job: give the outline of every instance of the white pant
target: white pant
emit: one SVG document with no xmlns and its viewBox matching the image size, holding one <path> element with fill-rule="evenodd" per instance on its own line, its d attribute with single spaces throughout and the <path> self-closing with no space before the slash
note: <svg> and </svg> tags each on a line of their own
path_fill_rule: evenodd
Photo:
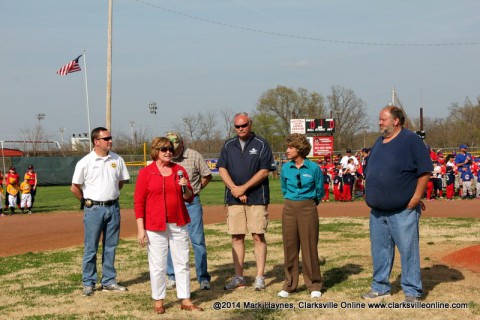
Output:
<svg viewBox="0 0 480 320">
<path fill-rule="evenodd" d="M 30 208 L 32 205 L 32 201 L 31 194 L 29 193 L 27 194 L 22 194 L 21 197 L 21 208 Z"/>
<path fill-rule="evenodd" d="M 166 295 L 166 271 L 168 247 L 170 247 L 176 282 L 177 299 L 184 299 L 190 298 L 190 278 L 189 255 L 189 238 L 187 225 L 183 226 L 177 226 L 176 223 L 167 223 L 167 227 L 166 231 L 159 232 L 155 231 L 147 231 L 148 242 L 147 249 L 149 264 L 152 294 L 152 299 L 157 300 L 164 299 Z"/>
<path fill-rule="evenodd" d="M 14 195 L 8 194 L 8 197 L 9 207 L 11 207 L 15 208 L 17 205 L 17 195 Z"/>
</svg>

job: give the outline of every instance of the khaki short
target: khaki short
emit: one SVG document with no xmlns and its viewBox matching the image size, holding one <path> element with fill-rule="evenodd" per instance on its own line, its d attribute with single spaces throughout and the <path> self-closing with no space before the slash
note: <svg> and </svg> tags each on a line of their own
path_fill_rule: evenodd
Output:
<svg viewBox="0 0 480 320">
<path fill-rule="evenodd" d="M 267 228 L 268 224 L 268 218 L 267 205 L 229 205 L 227 213 L 227 220 L 228 234 L 236 235 L 237 234 L 245 234 L 249 233 L 262 234 L 266 233 Z"/>
</svg>

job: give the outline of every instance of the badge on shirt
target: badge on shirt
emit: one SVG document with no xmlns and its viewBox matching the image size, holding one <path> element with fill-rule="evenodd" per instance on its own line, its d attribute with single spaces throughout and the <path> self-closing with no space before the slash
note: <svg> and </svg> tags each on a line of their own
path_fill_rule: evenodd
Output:
<svg viewBox="0 0 480 320">
<path fill-rule="evenodd" d="M 116 168 L 117 164 L 116 166 L 116 163 L 113 163 L 111 164 L 112 168 Z"/>
</svg>

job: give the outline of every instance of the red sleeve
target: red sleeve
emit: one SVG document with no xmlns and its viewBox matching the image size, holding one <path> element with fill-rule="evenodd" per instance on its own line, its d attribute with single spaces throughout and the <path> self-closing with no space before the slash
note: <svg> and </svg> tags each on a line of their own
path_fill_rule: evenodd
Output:
<svg viewBox="0 0 480 320">
<path fill-rule="evenodd" d="M 137 179 L 135 187 L 134 196 L 134 210 L 136 219 L 141 218 L 145 218 L 146 210 L 147 184 L 147 177 L 146 168 L 140 170 Z"/>
</svg>

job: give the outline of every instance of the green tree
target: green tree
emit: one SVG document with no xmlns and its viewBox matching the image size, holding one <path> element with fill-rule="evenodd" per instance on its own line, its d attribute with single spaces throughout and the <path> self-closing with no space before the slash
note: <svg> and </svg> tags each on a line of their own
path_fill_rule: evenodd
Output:
<svg viewBox="0 0 480 320">
<path fill-rule="evenodd" d="M 290 125 L 290 119 L 301 118 L 321 118 L 325 116 L 324 99 L 322 95 L 316 92 L 309 92 L 305 88 L 300 88 L 295 91 L 294 89 L 279 85 L 274 89 L 270 89 L 263 93 L 259 99 L 257 104 L 256 111 L 254 115 L 257 131 L 261 128 L 281 140 L 289 133 Z"/>
</svg>

